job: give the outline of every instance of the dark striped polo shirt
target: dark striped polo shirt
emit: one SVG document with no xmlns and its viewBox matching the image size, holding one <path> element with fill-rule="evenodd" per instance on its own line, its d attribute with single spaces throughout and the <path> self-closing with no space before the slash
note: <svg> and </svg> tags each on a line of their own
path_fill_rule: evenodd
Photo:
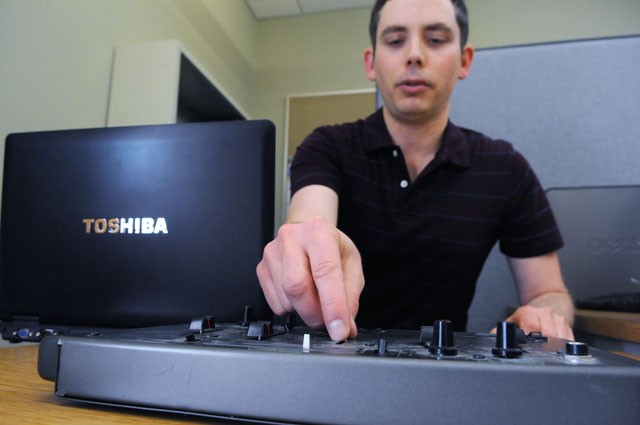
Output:
<svg viewBox="0 0 640 425">
<path fill-rule="evenodd" d="M 537 178 L 527 162 L 510 144 L 448 123 L 440 148 L 432 162 L 411 183 L 401 149 L 394 144 L 384 122 L 381 109 L 368 118 L 353 123 L 317 128 L 300 146 L 291 165 L 291 193 L 311 184 L 326 185 L 339 195 L 338 227 L 354 241 L 362 256 L 365 281 L 357 320 L 358 326 L 414 329 L 440 319 L 452 320 L 457 331 L 466 328 L 467 314 L 481 269 L 494 244 L 498 241 L 502 253 L 512 257 L 533 257 L 554 251 L 562 247 L 562 240 L 546 197 Z"/>
</svg>

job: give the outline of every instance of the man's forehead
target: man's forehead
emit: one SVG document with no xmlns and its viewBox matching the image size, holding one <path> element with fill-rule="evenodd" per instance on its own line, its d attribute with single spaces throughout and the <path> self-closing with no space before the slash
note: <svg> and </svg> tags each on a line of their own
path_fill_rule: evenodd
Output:
<svg viewBox="0 0 640 425">
<path fill-rule="evenodd" d="M 455 8 L 450 0 L 388 0 L 380 11 L 379 18 L 379 25 L 403 26 L 414 20 L 425 20 L 424 24 L 437 22 L 452 25 L 456 25 L 455 14 Z"/>
</svg>

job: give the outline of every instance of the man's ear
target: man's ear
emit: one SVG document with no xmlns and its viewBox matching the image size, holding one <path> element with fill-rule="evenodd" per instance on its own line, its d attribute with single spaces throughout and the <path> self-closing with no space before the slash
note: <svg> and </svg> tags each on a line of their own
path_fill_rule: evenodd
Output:
<svg viewBox="0 0 640 425">
<path fill-rule="evenodd" d="M 461 80 L 465 79 L 468 75 L 470 71 L 473 62 L 474 54 L 474 48 L 469 45 L 465 45 L 462 52 L 461 63 L 461 67 L 458 75 L 458 79 Z"/>
<path fill-rule="evenodd" d="M 367 77 L 370 81 L 375 81 L 374 58 L 375 54 L 373 48 L 367 48 L 364 53 L 364 64 Z"/>
</svg>

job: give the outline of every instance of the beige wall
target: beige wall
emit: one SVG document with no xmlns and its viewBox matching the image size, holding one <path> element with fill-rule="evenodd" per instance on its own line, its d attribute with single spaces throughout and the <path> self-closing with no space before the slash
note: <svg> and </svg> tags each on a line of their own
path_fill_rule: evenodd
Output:
<svg viewBox="0 0 640 425">
<path fill-rule="evenodd" d="M 114 47 L 160 40 L 178 39 L 239 106 L 251 114 L 255 74 L 252 63 L 256 46 L 257 25 L 243 1 L 235 0 L 0 0 L 0 164 L 4 163 L 4 141 L 7 134 L 13 132 L 105 126 L 106 122 Z"/>
<path fill-rule="evenodd" d="M 375 91 L 368 90 L 364 92 L 348 92 L 337 94 L 329 94 L 302 96 L 291 96 L 288 100 L 288 113 L 287 132 L 286 136 L 289 140 L 287 158 L 291 160 L 300 144 L 313 130 L 320 126 L 355 121 L 369 115 L 376 110 L 376 95 Z"/>
<path fill-rule="evenodd" d="M 365 9 L 255 22 L 242 0 L 0 0 L 0 137 L 3 156 L 5 135 L 11 132 L 66 128 L 103 126 L 106 119 L 113 50 L 115 46 L 164 39 L 177 38 L 240 107 L 247 111 L 250 117 L 271 119 L 276 123 L 278 142 L 278 178 L 282 178 L 286 96 L 297 94 L 367 89 L 373 86 L 364 76 L 361 59 L 368 42 L 366 30 L 369 12 Z M 632 34 L 639 34 L 640 0 L 468 0 L 471 19 L 471 42 L 477 47 L 483 47 Z M 278 184 L 277 197 L 284 196 Z"/>
</svg>

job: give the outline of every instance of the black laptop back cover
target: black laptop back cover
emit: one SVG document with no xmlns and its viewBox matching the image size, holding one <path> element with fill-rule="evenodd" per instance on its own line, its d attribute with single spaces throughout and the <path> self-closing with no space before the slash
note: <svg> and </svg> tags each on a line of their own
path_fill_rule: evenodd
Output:
<svg viewBox="0 0 640 425">
<path fill-rule="evenodd" d="M 565 282 L 569 291 L 577 301 L 610 294 L 640 293 L 640 186 L 576 187 L 553 188 L 546 191 L 564 240 L 565 245 L 559 252 L 559 257 Z"/>
<path fill-rule="evenodd" d="M 2 208 L 0 320 L 7 322 L 25 316 L 38 318 L 40 323 L 112 327 L 130 327 L 182 323 L 200 315 L 212 315 L 219 321 L 240 321 L 244 305 L 252 305 L 257 316 L 269 314 L 256 278 L 255 267 L 262 255 L 263 246 L 273 237 L 275 129 L 269 121 L 234 121 L 223 122 L 91 129 L 13 134 L 6 139 Z"/>
</svg>

